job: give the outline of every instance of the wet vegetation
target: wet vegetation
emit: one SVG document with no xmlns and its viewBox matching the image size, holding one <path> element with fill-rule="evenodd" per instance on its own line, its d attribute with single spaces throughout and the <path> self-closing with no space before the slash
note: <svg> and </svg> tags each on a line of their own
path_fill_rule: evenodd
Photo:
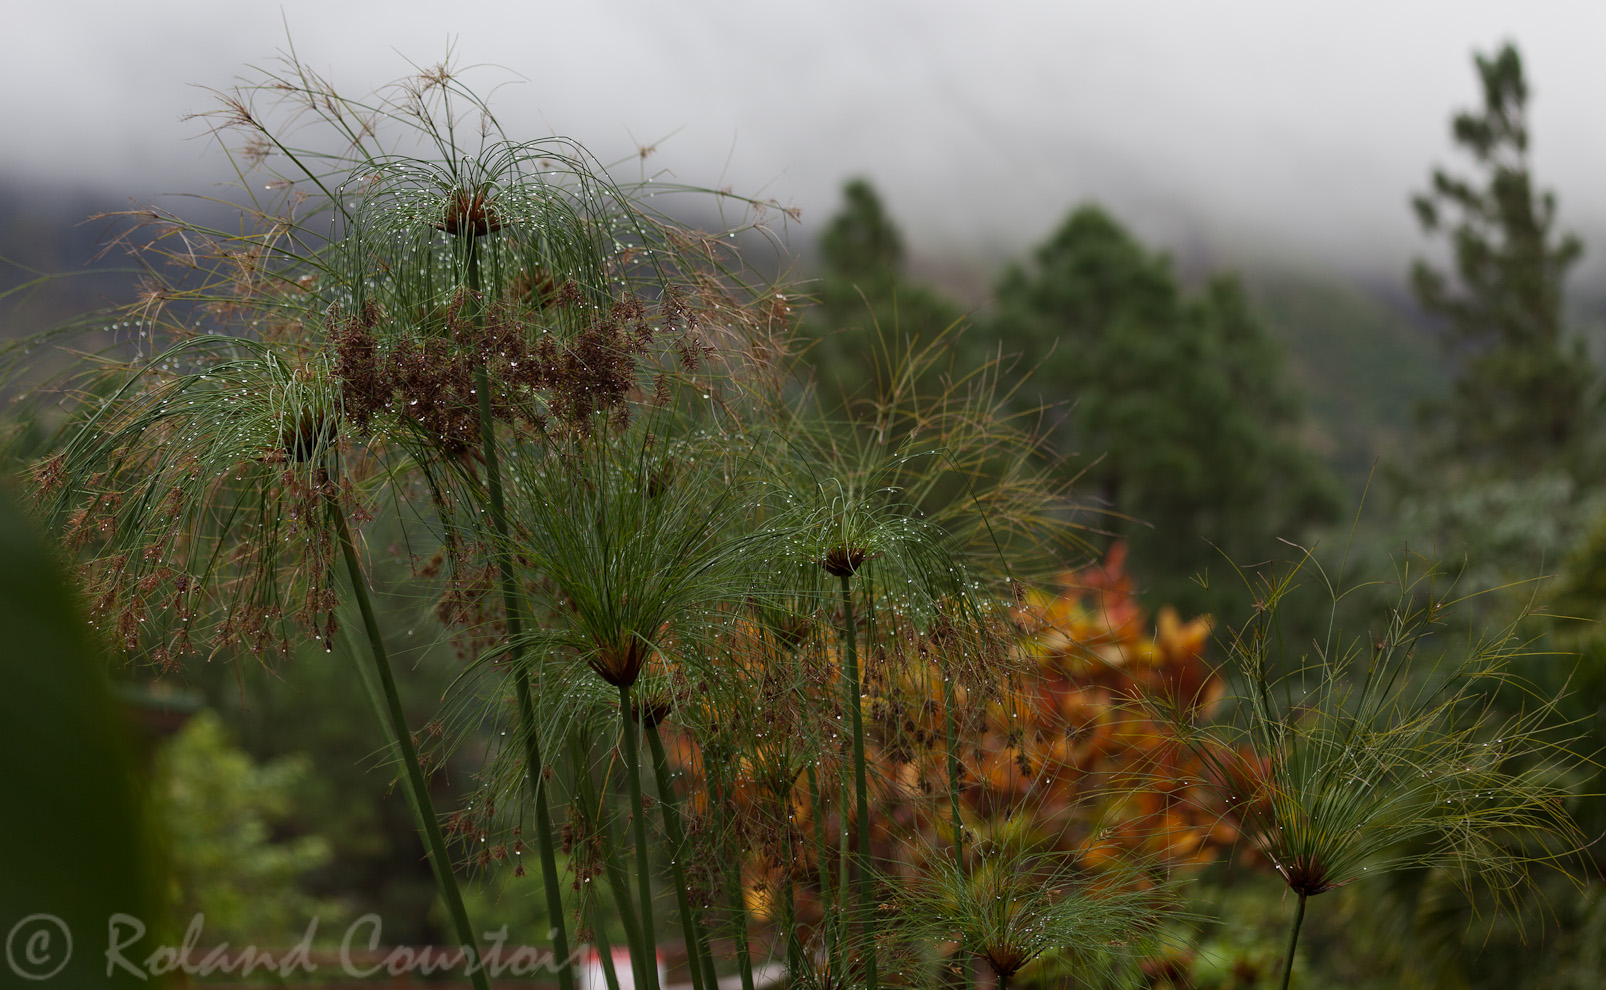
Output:
<svg viewBox="0 0 1606 990">
<path fill-rule="evenodd" d="M 135 301 L 10 345 L 10 469 L 78 590 L 83 623 L 117 682 L 152 704 L 181 693 L 206 706 L 143 773 L 174 941 L 197 909 L 221 940 L 294 943 L 300 913 L 335 921 L 377 911 L 395 944 L 451 943 L 477 955 L 499 927 L 562 958 L 592 945 L 607 987 L 655 988 L 667 948 L 672 982 L 694 986 L 917 987 L 1593 986 L 1598 907 L 1600 637 L 1558 617 L 1540 568 L 1562 557 L 1559 604 L 1584 619 L 1600 616 L 1597 371 L 1563 325 L 1562 279 L 1579 250 L 1529 176 L 1521 62 L 1511 48 L 1477 62 L 1486 105 L 1455 120 L 1480 176 L 1436 175 L 1416 209 L 1428 233 L 1451 232 L 1455 271 L 1415 270 L 1423 306 L 1446 319 L 1457 384 L 1357 501 L 1312 448 L 1299 388 L 1243 284 L 1224 274 L 1193 290 L 1101 208 L 1082 206 L 972 314 L 908 277 L 898 228 L 868 182 L 852 182 L 824 237 L 825 272 L 814 286 L 777 285 L 745 266 L 738 242 L 784 238 L 797 218 L 778 204 L 647 178 L 629 183 L 571 139 L 510 136 L 468 82 L 443 64 L 353 99 L 290 59 L 259 83 L 225 92 L 209 125 L 241 174 L 236 228 L 145 209 L 113 219 L 143 278 Z M 678 220 L 711 203 L 735 224 L 712 231 Z"/>
</svg>

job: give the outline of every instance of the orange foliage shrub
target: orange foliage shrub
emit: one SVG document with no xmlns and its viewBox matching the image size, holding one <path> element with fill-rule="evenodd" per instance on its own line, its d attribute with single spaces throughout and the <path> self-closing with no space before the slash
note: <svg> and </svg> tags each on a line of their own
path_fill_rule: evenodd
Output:
<svg viewBox="0 0 1606 990">
<path fill-rule="evenodd" d="M 920 627 L 888 605 L 867 622 L 861 637 L 866 684 L 861 703 L 872 773 L 872 854 L 885 875 L 903 874 L 953 839 L 946 742 L 951 714 L 958 744 L 961 813 L 970 845 L 1022 828 L 1036 846 L 1072 851 L 1088 866 L 1134 854 L 1159 867 L 1184 868 L 1209 863 L 1238 837 L 1203 785 L 1199 763 L 1147 710 L 1156 704 L 1207 719 L 1224 695 L 1224 684 L 1204 655 L 1213 625 L 1207 616 L 1184 621 L 1168 606 L 1151 619 L 1134 597 L 1134 583 L 1124 570 L 1125 547 L 1116 545 L 1103 563 L 1063 574 L 1052 590 L 1024 592 L 1013 608 L 963 625 L 941 618 Z M 714 687 L 714 695 L 735 689 L 743 699 L 704 703 L 699 733 L 675 732 L 670 749 L 690 781 L 688 811 L 706 825 L 713 800 L 724 801 L 726 838 L 740 851 L 745 904 L 759 916 L 779 922 L 785 880 L 793 880 L 798 922 L 808 929 L 821 917 L 818 878 L 838 879 L 841 834 L 854 835 L 850 793 L 839 785 L 850 773 L 836 639 L 823 615 L 808 634 L 768 631 L 756 621 L 733 630 L 730 683 Z M 718 767 L 722 783 L 707 780 L 708 764 Z"/>
<path fill-rule="evenodd" d="M 987 725 L 976 805 L 997 814 L 1028 807 L 1045 834 L 1059 836 L 1064 844 L 1080 844 L 1091 859 L 1137 851 L 1171 867 L 1208 863 L 1237 838 L 1202 785 L 1203 769 L 1144 709 L 1153 703 L 1208 719 L 1225 692 L 1220 676 L 1204 658 L 1212 626 L 1209 616 L 1183 622 L 1169 605 L 1160 610 L 1153 625 L 1135 598 L 1132 578 L 1124 572 L 1125 547 L 1117 544 L 1103 563 L 1063 575 L 1055 592 L 1028 593 L 1015 618 L 1021 633 L 1015 649 L 1034 662 L 1037 676 L 1019 687 L 1011 711 L 995 710 Z"/>
</svg>

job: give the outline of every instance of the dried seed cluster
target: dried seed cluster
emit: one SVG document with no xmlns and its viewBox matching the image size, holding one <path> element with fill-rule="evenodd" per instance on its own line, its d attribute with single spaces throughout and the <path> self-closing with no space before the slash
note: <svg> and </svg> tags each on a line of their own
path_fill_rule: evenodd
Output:
<svg viewBox="0 0 1606 990">
<path fill-rule="evenodd" d="M 657 339 L 668 336 L 684 370 L 698 369 L 709 349 L 697 341 L 697 319 L 678 294 L 669 293 L 652 321 L 642 300 L 626 295 L 567 335 L 553 329 L 572 320 L 551 318 L 554 311 L 581 309 L 581 290 L 571 281 L 553 289 L 551 276 L 540 272 L 515 279 L 511 297 L 492 306 L 482 319 L 475 313 L 482 300 L 461 289 L 445 312 L 440 334 L 395 333 L 380 306 L 369 300 L 354 316 L 331 312 L 326 325 L 346 413 L 363 432 L 379 417 L 414 424 L 447 454 L 460 454 L 480 446 L 476 368 L 483 367 L 491 387 L 493 416 L 504 421 L 518 421 L 542 431 L 554 425 L 580 437 L 589 435 L 600 418 L 621 430 L 631 421 L 630 402 L 641 384 L 642 364 Z M 670 399 L 667 377 L 661 373 L 653 378 L 651 402 L 660 406 Z"/>
</svg>

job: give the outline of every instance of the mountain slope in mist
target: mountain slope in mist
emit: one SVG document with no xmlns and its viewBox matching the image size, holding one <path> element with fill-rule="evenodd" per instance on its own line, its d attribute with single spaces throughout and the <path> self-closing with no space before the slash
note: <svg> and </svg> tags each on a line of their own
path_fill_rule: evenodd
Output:
<svg viewBox="0 0 1606 990">
<path fill-rule="evenodd" d="M 1252 269 L 1241 273 L 1271 331 L 1283 343 L 1290 372 L 1296 376 L 1310 415 L 1309 441 L 1357 495 L 1376 457 L 1400 451 L 1411 428 L 1414 405 L 1444 389 L 1446 376 L 1430 335 L 1411 317 L 1411 308 L 1401 289 L 1365 285 L 1339 272 L 1297 272 Z M 18 290 L 0 302 L 0 338 L 14 339 L 83 313 L 130 300 L 138 282 L 138 270 L 122 252 L 102 250 L 113 227 L 89 216 L 130 207 L 110 196 L 89 191 L 40 190 L 0 180 L 0 291 Z M 997 276 L 979 262 L 969 265 L 949 263 L 940 282 L 976 289 Z M 790 245 L 802 259 L 818 256 L 807 244 Z M 31 285 L 42 273 L 61 276 Z"/>
</svg>

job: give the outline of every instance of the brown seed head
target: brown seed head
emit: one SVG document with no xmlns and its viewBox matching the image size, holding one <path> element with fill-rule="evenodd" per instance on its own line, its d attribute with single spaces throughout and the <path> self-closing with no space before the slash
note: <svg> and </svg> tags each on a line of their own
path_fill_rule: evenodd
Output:
<svg viewBox="0 0 1606 990">
<path fill-rule="evenodd" d="M 443 221 L 435 226 L 454 236 L 465 233 L 475 236 L 481 236 L 501 230 L 502 221 L 495 212 L 485 189 L 474 190 L 460 189 L 451 195 L 445 208 Z"/>
<path fill-rule="evenodd" d="M 640 722 L 644 728 L 654 728 L 668 718 L 672 710 L 672 700 L 666 696 L 659 695 L 649 697 L 637 698 L 632 706 L 631 720 Z"/>
<path fill-rule="evenodd" d="M 325 409 L 305 409 L 293 419 L 287 416 L 281 427 L 281 447 L 292 462 L 301 463 L 312 461 L 322 454 L 335 439 L 338 433 L 338 420 Z"/>
<path fill-rule="evenodd" d="M 621 644 L 603 649 L 589 659 L 589 664 L 605 681 L 616 687 L 630 687 L 635 683 L 648 657 L 648 650 L 641 640 L 629 635 Z"/>
<path fill-rule="evenodd" d="M 1351 880 L 1335 880 L 1327 866 L 1313 855 L 1295 856 L 1287 862 L 1277 864 L 1276 868 L 1283 876 L 1289 888 L 1295 892 L 1305 896 L 1323 893 L 1347 884 Z"/>
<path fill-rule="evenodd" d="M 830 575 L 838 577 L 852 577 L 869 556 L 863 548 L 849 546 L 845 544 L 838 544 L 827 551 L 823 559 L 818 562 Z"/>
</svg>

